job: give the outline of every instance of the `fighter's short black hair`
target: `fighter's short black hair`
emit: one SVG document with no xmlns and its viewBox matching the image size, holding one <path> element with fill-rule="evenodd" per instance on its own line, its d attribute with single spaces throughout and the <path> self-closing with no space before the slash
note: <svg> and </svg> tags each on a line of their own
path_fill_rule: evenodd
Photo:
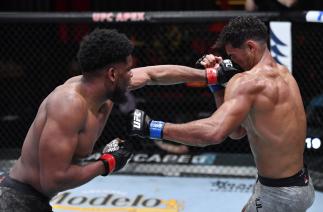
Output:
<svg viewBox="0 0 323 212">
<path fill-rule="evenodd" d="M 219 36 L 218 42 L 223 48 L 226 44 L 230 44 L 235 48 L 241 47 L 241 46 L 246 40 L 251 39 L 257 41 L 267 42 L 268 38 L 268 31 L 266 25 L 258 18 L 254 16 L 241 16 L 231 19 L 230 21 L 223 29 Z"/>
<path fill-rule="evenodd" d="M 96 29 L 82 39 L 79 50 L 77 54 L 77 58 L 83 73 L 86 72 L 93 72 L 110 64 L 118 62 L 126 61 L 126 59 L 132 52 L 134 48 L 130 41 L 125 35 L 120 33 L 115 30 L 103 29 Z"/>
</svg>

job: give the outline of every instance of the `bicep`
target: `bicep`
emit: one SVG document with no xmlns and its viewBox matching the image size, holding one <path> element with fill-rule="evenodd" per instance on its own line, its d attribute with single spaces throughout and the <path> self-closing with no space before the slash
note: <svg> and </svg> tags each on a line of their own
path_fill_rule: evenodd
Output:
<svg viewBox="0 0 323 212">
<path fill-rule="evenodd" d="M 56 172 L 63 171 L 67 169 L 72 159 L 77 143 L 77 139 L 78 135 L 76 131 L 73 131 L 69 129 L 64 129 L 58 121 L 49 119 L 46 123 L 44 127 L 40 141 L 39 153 L 40 169 L 43 174 L 47 174 L 43 172 L 48 172 L 48 174 Z"/>
<path fill-rule="evenodd" d="M 84 121 L 84 114 L 79 109 L 81 108 L 76 108 L 70 105 L 65 105 L 65 109 L 55 110 L 55 105 L 48 109 L 46 122 L 42 131 L 39 143 L 39 157 L 40 171 L 43 177 L 47 177 L 56 173 L 62 173 L 69 168 L 76 148 L 78 143 L 78 137 L 81 126 Z"/>
<path fill-rule="evenodd" d="M 247 116 L 251 108 L 252 104 L 252 102 L 248 96 L 244 95 L 239 95 L 235 97 L 225 101 L 216 111 L 216 112 L 209 118 L 218 124 L 220 133 L 224 137 L 228 135 L 238 128 Z"/>
</svg>

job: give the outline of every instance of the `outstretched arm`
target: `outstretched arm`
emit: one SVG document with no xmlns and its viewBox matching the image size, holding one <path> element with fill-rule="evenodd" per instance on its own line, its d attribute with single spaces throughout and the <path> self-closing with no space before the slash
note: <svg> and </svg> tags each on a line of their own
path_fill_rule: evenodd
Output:
<svg viewBox="0 0 323 212">
<path fill-rule="evenodd" d="M 229 81 L 231 77 L 240 72 L 237 68 L 235 68 L 230 60 L 224 60 L 216 66 L 202 70 L 184 66 L 176 65 L 167 65 L 151 66 L 133 69 L 131 70 L 133 75 L 130 84 L 129 89 L 136 89 L 142 87 L 146 85 L 165 85 L 182 83 L 186 82 L 203 81 L 207 82 L 210 85 L 219 84 L 223 84 Z"/>
<path fill-rule="evenodd" d="M 132 90 L 140 88 L 146 85 L 168 85 L 189 82 L 206 81 L 206 75 L 205 70 L 202 70 L 184 66 L 178 65 L 158 65 L 156 66 L 150 66 L 132 69 L 131 71 L 133 74 L 129 88 Z"/>
</svg>

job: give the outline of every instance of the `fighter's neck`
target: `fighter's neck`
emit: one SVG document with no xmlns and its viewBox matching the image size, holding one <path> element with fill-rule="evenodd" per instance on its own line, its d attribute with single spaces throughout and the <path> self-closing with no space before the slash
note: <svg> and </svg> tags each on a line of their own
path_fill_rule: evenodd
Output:
<svg viewBox="0 0 323 212">
<path fill-rule="evenodd" d="M 257 65 L 264 65 L 275 66 L 276 64 L 276 63 L 269 50 L 270 49 L 265 48 L 267 49 L 265 50 L 264 51 L 261 58 L 260 59 Z"/>
<path fill-rule="evenodd" d="M 106 96 L 106 92 L 104 86 L 102 82 L 92 82 L 94 81 L 89 82 L 85 81 L 82 81 L 80 82 L 79 91 L 83 97 L 84 97 L 87 102 L 90 109 L 94 112 L 99 112 L 102 107 L 106 102 L 108 99 Z"/>
</svg>

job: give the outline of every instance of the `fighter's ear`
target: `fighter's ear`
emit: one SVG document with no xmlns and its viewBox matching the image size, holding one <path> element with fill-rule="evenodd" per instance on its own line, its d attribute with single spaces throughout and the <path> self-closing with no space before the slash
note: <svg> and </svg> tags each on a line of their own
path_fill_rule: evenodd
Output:
<svg viewBox="0 0 323 212">
<path fill-rule="evenodd" d="M 115 68 L 112 66 L 108 67 L 105 71 L 105 74 L 106 78 L 110 80 L 111 82 L 115 82 L 117 77 L 116 74 L 117 73 Z"/>
<path fill-rule="evenodd" d="M 257 43 L 253 40 L 247 40 L 246 42 L 246 46 L 249 50 L 253 52 L 254 51 L 257 49 Z"/>
</svg>

